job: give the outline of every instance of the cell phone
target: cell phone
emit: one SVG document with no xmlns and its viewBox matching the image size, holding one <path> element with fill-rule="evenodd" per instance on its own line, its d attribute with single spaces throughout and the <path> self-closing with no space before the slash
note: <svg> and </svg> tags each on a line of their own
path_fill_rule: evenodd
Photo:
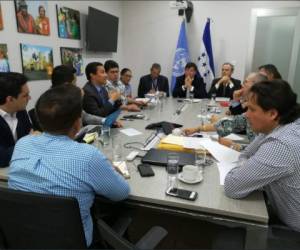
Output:
<svg viewBox="0 0 300 250">
<path fill-rule="evenodd" d="M 153 170 L 150 165 L 146 164 L 139 164 L 137 167 L 139 172 L 142 178 L 143 177 L 150 177 L 155 175 Z"/>
<path fill-rule="evenodd" d="M 182 189 L 174 188 L 170 187 L 166 192 L 166 194 L 172 196 L 188 200 L 192 200 L 192 201 L 196 200 L 198 193 L 194 191 L 191 191 Z"/>
<path fill-rule="evenodd" d="M 184 102 L 184 100 L 182 99 L 178 99 L 177 102 Z"/>
</svg>

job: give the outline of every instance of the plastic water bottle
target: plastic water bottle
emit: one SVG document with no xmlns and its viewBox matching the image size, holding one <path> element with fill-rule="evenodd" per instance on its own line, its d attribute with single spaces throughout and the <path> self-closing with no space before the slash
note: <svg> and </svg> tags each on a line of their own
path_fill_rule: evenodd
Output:
<svg viewBox="0 0 300 250">
<path fill-rule="evenodd" d="M 172 152 L 168 154 L 167 167 L 167 190 L 170 188 L 177 188 L 178 184 L 177 182 L 178 174 L 178 166 L 179 158 L 178 154 Z"/>
</svg>

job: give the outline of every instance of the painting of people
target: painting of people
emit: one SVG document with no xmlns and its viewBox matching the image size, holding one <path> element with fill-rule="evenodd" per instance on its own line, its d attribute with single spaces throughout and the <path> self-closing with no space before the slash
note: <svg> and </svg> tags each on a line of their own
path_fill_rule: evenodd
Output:
<svg viewBox="0 0 300 250">
<path fill-rule="evenodd" d="M 50 35 L 50 27 L 49 18 L 47 17 L 48 7 L 47 1 L 43 1 L 15 0 L 16 15 L 17 21 L 18 32 L 25 33 L 43 35 Z"/>
<path fill-rule="evenodd" d="M 71 48 L 61 47 L 61 54 L 62 64 L 71 66 L 76 69 L 76 75 L 78 76 L 83 75 L 84 70 L 83 68 L 82 49 L 78 48 Z"/>
<path fill-rule="evenodd" d="M 59 7 L 57 4 L 56 9 L 57 7 L 57 12 L 58 32 L 58 36 L 61 38 L 65 38 L 76 39 L 80 40 L 80 12 L 66 7 Z"/>
<path fill-rule="evenodd" d="M 5 44 L 0 44 L 0 72 L 9 72 L 10 70 L 8 58 L 7 51 L 7 45 Z"/>
</svg>

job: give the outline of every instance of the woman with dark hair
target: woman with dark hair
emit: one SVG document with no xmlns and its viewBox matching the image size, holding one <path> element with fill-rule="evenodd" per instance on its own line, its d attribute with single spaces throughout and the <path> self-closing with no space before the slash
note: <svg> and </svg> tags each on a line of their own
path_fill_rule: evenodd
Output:
<svg viewBox="0 0 300 250">
<path fill-rule="evenodd" d="M 263 74 L 264 75 L 269 79 L 267 80 L 282 79 L 281 75 L 275 65 L 271 64 L 265 64 L 267 65 L 262 65 L 257 69 L 259 69 L 259 73 Z"/>
</svg>

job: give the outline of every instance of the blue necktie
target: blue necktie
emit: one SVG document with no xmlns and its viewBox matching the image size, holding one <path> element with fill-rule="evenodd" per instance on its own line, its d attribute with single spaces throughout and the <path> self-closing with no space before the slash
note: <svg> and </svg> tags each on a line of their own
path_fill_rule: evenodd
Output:
<svg viewBox="0 0 300 250">
<path fill-rule="evenodd" d="M 98 92 L 102 102 L 105 104 L 107 101 L 106 94 L 105 96 L 105 91 L 106 91 L 104 87 L 101 87 L 99 92 Z"/>
</svg>

